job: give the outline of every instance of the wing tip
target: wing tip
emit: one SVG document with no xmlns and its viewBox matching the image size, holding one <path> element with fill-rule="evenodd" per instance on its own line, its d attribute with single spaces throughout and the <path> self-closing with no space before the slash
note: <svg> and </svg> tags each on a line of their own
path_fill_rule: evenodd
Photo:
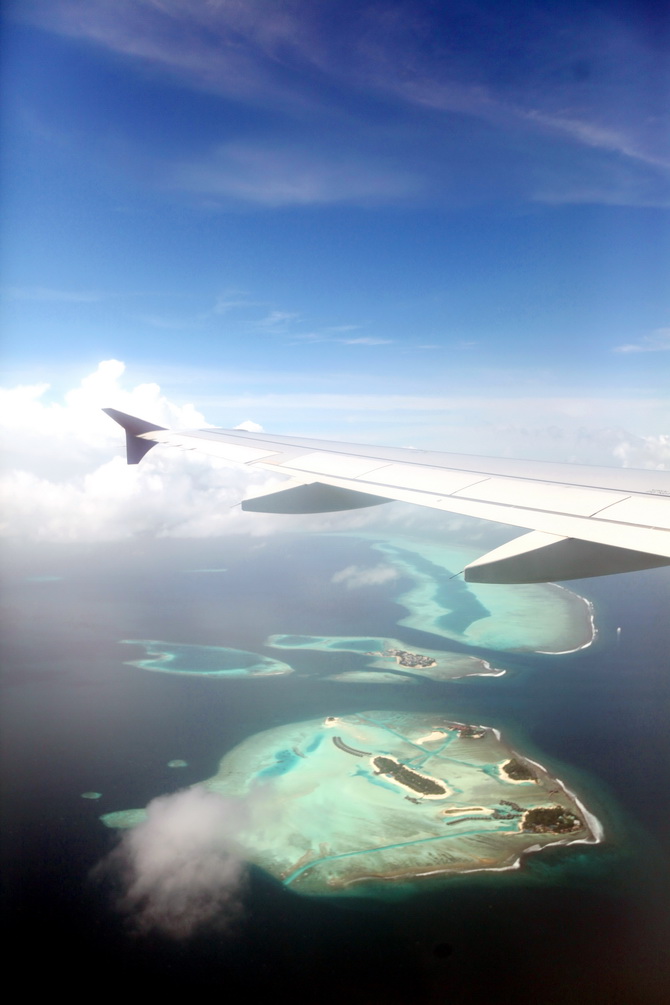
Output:
<svg viewBox="0 0 670 1005">
<path fill-rule="evenodd" d="M 151 441 L 138 438 L 144 433 L 163 430 L 166 428 L 113 408 L 105 408 L 101 410 L 126 430 L 126 455 L 128 464 L 138 464 L 155 443 Z"/>
</svg>

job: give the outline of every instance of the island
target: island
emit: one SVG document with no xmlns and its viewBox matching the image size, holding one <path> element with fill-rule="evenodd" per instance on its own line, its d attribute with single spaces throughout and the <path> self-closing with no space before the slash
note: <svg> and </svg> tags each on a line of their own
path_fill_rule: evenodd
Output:
<svg viewBox="0 0 670 1005">
<path fill-rule="evenodd" d="M 399 635 L 403 628 L 420 629 L 425 638 L 432 633 L 438 648 L 407 649 L 407 643 L 395 638 L 327 635 L 274 634 L 264 644 L 274 650 L 312 651 L 345 657 L 341 660 L 300 661 L 300 674 L 343 685 L 422 685 L 426 680 L 439 683 L 481 677 L 502 677 L 508 672 L 504 666 L 493 666 L 486 658 L 463 650 L 473 646 L 499 651 L 522 650 L 549 653 L 570 652 L 591 644 L 596 635 L 593 606 L 587 599 L 553 584 L 516 584 L 491 586 L 462 582 L 456 574 L 474 557 L 461 547 L 395 536 L 382 542 L 363 533 L 355 535 L 383 556 L 399 588 L 392 599 L 406 611 L 397 622 Z M 155 672 L 206 677 L 220 681 L 242 678 L 269 678 L 291 674 L 295 668 L 271 655 L 226 646 L 143 639 L 123 639 L 122 644 L 136 648 L 129 666 Z M 220 572 L 224 569 L 201 569 L 197 572 Z M 261 648 L 258 636 L 251 647 Z"/>
<path fill-rule="evenodd" d="M 399 649 L 390 649 L 385 651 L 368 653 L 367 655 L 379 657 L 387 657 L 395 658 L 399 666 L 406 668 L 429 668 L 437 665 L 437 660 L 431 656 L 427 656 Z"/>
<path fill-rule="evenodd" d="M 571 833 L 579 829 L 581 825 L 580 819 L 563 806 L 554 805 L 549 807 L 541 806 L 528 810 L 524 815 L 522 821 L 522 829 L 536 834 L 541 833 Z"/>
<path fill-rule="evenodd" d="M 397 783 L 415 793 L 431 797 L 443 797 L 449 794 L 447 787 L 436 779 L 420 773 L 391 757 L 378 756 L 371 759 L 377 773 L 392 777 Z"/>
<path fill-rule="evenodd" d="M 517 781 L 536 781 L 535 774 L 528 764 L 515 756 L 502 766 L 502 770 L 508 778 Z"/>
<path fill-rule="evenodd" d="M 500 677 L 506 673 L 505 669 L 495 667 L 483 658 L 464 653 L 427 649 L 420 653 L 406 650 L 400 641 L 392 638 L 292 635 L 271 635 L 265 644 L 270 648 L 286 650 L 310 650 L 321 652 L 356 654 L 364 663 L 365 669 L 344 671 L 331 674 L 324 679 L 348 683 L 412 683 L 414 678 L 441 681 L 459 680 L 463 678 L 485 676 Z"/>
<path fill-rule="evenodd" d="M 286 724 L 249 737 L 223 756 L 217 774 L 200 784 L 207 790 L 222 795 L 231 807 L 239 800 L 240 814 L 231 813 L 235 829 L 231 837 L 236 853 L 299 893 L 315 895 L 385 895 L 391 883 L 406 892 L 467 873 L 518 868 L 525 856 L 556 844 L 591 844 L 603 839 L 601 824 L 572 791 L 548 770 L 509 747 L 496 729 L 487 725 L 449 720 L 438 714 L 368 711 Z M 137 826 L 145 818 L 142 809 L 109 813 L 101 818 L 110 828 Z M 504 769 L 517 763 L 533 773 L 533 779 L 515 779 Z"/>
</svg>

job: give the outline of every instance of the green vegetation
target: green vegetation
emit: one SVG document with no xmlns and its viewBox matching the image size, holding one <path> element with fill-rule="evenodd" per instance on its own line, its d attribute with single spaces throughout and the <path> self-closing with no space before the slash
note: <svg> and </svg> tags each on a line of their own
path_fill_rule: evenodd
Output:
<svg viewBox="0 0 670 1005">
<path fill-rule="evenodd" d="M 383 653 L 384 656 L 394 656 L 400 666 L 410 668 L 428 668 L 436 666 L 436 661 L 431 657 L 402 650 L 390 649 Z"/>
<path fill-rule="evenodd" d="M 503 770 L 511 779 L 519 781 L 526 780 L 535 780 L 536 776 L 526 763 L 516 758 L 512 758 L 503 766 Z"/>
<path fill-rule="evenodd" d="M 389 774 L 399 782 L 415 791 L 425 795 L 444 795 L 447 791 L 445 787 L 431 779 L 421 775 L 394 759 L 382 756 L 376 756 L 372 761 L 380 774 Z"/>
<path fill-rule="evenodd" d="M 564 807 L 558 805 L 549 807 L 536 807 L 526 812 L 523 822 L 522 829 L 528 831 L 539 833 L 547 832 L 566 833 L 579 829 L 583 826 L 582 821 L 574 814 Z"/>
<path fill-rule="evenodd" d="M 476 739 L 484 737 L 486 733 L 486 730 L 478 726 L 467 724 L 458 729 L 461 738 L 471 738 Z"/>
</svg>

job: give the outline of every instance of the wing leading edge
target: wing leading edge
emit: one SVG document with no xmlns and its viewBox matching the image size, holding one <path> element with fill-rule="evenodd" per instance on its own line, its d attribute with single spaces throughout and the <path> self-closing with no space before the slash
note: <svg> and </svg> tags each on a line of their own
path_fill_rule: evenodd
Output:
<svg viewBox="0 0 670 1005">
<path fill-rule="evenodd" d="M 352 444 L 221 429 L 175 431 L 161 427 L 113 409 L 103 410 L 126 430 L 127 462 L 135 465 L 156 444 L 198 450 L 227 460 L 287 475 L 290 480 L 286 488 L 241 503 L 246 511 L 293 514 L 328 512 L 358 508 L 395 500 L 525 528 L 532 531 L 477 559 L 463 570 L 466 581 L 488 583 L 529 583 L 597 576 L 670 564 L 670 475 L 669 471 L 620 469 L 525 461 Z"/>
</svg>

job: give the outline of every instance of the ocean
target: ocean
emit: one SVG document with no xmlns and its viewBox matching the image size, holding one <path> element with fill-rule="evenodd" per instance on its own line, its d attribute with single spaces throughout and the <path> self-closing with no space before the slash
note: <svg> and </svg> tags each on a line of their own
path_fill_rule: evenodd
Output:
<svg viewBox="0 0 670 1005">
<path fill-rule="evenodd" d="M 471 595 L 450 616 L 459 638 L 440 636 L 410 618 L 400 600 L 413 589 L 408 574 L 354 589 L 331 580 L 344 569 L 371 569 L 389 561 L 369 537 L 294 535 L 200 541 L 119 542 L 108 545 L 8 549 L 5 565 L 3 670 L 3 897 L 8 936 L 35 965 L 26 987 L 84 989 L 95 995 L 92 979 L 112 993 L 215 990 L 230 995 L 276 994 L 283 988 L 294 1001 L 365 1003 L 658 1003 L 670 1000 L 670 901 L 668 773 L 670 768 L 668 569 L 568 584 L 594 604 L 598 637 L 592 646 L 561 655 L 502 650 L 467 641 L 462 631 L 473 611 Z M 595 846 L 556 847 L 525 858 L 519 870 L 426 880 L 411 887 L 380 884 L 356 897 L 300 896 L 254 866 L 246 874 L 235 915 L 179 939 L 155 929 L 138 935 L 131 915 L 119 908 L 125 881 L 119 870 L 101 867 L 120 839 L 98 819 L 104 813 L 146 806 L 151 800 L 214 776 L 221 757 L 248 736 L 289 723 L 371 709 L 438 713 L 454 720 L 496 726 L 513 746 L 547 766 L 575 792 L 604 825 L 605 841 Z M 441 682 L 425 679 L 410 687 L 325 680 L 324 676 L 358 667 L 356 654 L 309 650 L 272 650 L 264 644 L 274 634 L 395 638 L 414 651 L 426 648 L 470 653 L 508 671 L 505 675 Z M 142 655 L 122 639 L 148 639 L 245 650 L 291 663 L 295 672 L 286 676 L 225 679 L 147 671 L 125 663 Z"/>
</svg>

